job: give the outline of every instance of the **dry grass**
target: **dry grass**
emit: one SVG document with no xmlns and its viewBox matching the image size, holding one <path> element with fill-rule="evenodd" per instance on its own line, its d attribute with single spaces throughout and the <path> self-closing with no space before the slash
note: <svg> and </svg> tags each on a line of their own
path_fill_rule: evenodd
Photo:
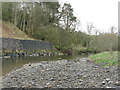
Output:
<svg viewBox="0 0 120 90">
<path fill-rule="evenodd" d="M 2 21 L 2 26 L 0 23 L 0 37 L 10 38 L 23 39 L 27 39 L 33 40 L 35 39 L 31 38 L 23 32 L 18 28 L 14 26 L 14 25 L 9 22 L 6 22 Z"/>
</svg>

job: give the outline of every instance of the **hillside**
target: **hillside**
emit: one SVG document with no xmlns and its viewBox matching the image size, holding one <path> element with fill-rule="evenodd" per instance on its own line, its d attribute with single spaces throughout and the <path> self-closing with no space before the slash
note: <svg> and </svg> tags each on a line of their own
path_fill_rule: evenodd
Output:
<svg viewBox="0 0 120 90">
<path fill-rule="evenodd" d="M 23 32 L 18 28 L 14 26 L 14 25 L 9 22 L 6 22 L 2 21 L 2 25 L 0 25 L 0 37 L 10 38 L 23 39 L 34 39 L 32 38 L 31 38 Z"/>
</svg>

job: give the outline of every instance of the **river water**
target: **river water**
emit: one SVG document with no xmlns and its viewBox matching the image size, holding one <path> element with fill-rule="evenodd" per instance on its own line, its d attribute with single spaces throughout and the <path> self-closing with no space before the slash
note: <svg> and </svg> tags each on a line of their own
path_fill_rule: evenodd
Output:
<svg viewBox="0 0 120 90">
<path fill-rule="evenodd" d="M 8 73 L 14 69 L 20 67 L 21 67 L 26 64 L 31 63 L 38 63 L 42 61 L 47 61 L 60 60 L 64 60 L 62 59 L 69 60 L 75 60 L 78 58 L 88 57 L 84 55 L 62 55 L 60 56 L 46 56 L 32 57 L 16 58 L 6 59 L 2 59 L 2 75 L 4 75 Z"/>
</svg>

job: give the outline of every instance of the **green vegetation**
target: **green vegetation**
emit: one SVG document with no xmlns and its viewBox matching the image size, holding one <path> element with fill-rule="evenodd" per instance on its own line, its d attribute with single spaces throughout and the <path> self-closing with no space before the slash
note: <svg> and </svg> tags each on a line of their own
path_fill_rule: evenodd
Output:
<svg viewBox="0 0 120 90">
<path fill-rule="evenodd" d="M 116 52 L 104 52 L 93 55 L 90 56 L 90 57 L 94 63 L 98 64 L 102 64 L 104 66 L 111 66 L 118 65 L 118 54 L 120 54 L 120 52 L 114 51 Z"/>
<path fill-rule="evenodd" d="M 76 27 L 79 30 L 81 25 L 80 22 L 74 14 L 74 11 L 71 5 L 66 3 L 65 3 L 62 5 L 61 6 L 59 2 L 3 2 L 2 5 L 2 21 L 7 22 L 6 27 L 9 27 L 9 30 L 15 33 L 16 34 L 11 34 L 7 36 L 10 37 L 24 39 L 36 39 L 45 41 L 49 41 L 53 43 L 56 49 L 57 49 L 63 52 L 67 52 L 72 53 L 76 52 L 82 54 L 80 53 L 92 52 L 97 53 L 95 52 L 112 51 L 116 51 L 118 48 L 118 38 L 116 33 L 114 33 L 115 27 L 111 27 L 111 33 L 102 33 L 97 30 L 93 24 L 91 24 L 91 23 L 86 26 L 87 28 L 87 33 L 81 32 L 83 31 L 76 31 Z M 97 35 L 91 35 L 92 30 L 93 31 L 93 29 L 96 34 Z M 3 29 L 3 33 L 5 30 L 7 29 Z"/>
</svg>

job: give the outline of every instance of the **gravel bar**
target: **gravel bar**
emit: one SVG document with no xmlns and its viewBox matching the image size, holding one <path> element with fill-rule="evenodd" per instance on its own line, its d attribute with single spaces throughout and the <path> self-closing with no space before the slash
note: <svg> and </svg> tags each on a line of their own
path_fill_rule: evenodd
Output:
<svg viewBox="0 0 120 90">
<path fill-rule="evenodd" d="M 120 84 L 118 81 L 119 77 L 118 76 L 118 68 L 117 66 L 105 67 L 103 68 L 102 66 L 93 64 L 88 58 L 79 58 L 75 60 L 67 60 L 49 61 L 43 61 L 39 63 L 27 64 L 20 68 L 16 69 L 12 71 L 6 75 L 2 77 L 3 79 L 3 87 L 7 88 L 14 87 L 18 87 L 37 88 L 115 88 L 120 86 Z"/>
</svg>

